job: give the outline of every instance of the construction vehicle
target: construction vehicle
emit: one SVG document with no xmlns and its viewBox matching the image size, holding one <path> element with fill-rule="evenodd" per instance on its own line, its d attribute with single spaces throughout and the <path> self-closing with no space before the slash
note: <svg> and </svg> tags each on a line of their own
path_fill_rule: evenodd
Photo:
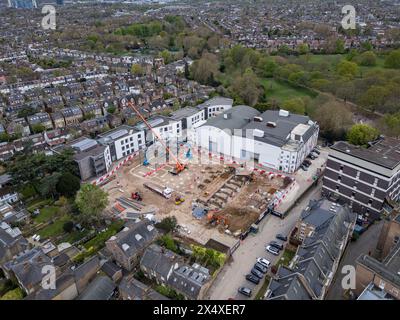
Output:
<svg viewBox="0 0 400 320">
<path fill-rule="evenodd" d="M 143 199 L 142 195 L 138 192 L 134 192 L 134 194 L 132 191 L 131 195 L 131 199 L 139 201 L 142 201 Z"/>
<path fill-rule="evenodd" d="M 153 128 L 139 111 L 131 101 L 130 100 L 127 104 L 141 119 L 146 126 L 150 129 L 152 133 L 157 139 L 157 140 L 161 142 L 166 151 L 167 157 L 168 159 L 169 155 L 175 160 L 175 166 L 174 170 L 170 170 L 170 173 L 177 175 L 181 172 L 187 167 L 179 161 L 178 157 L 173 154 L 170 149 L 168 145 L 163 140 L 158 132 L 159 131 L 154 130 Z"/>
<path fill-rule="evenodd" d="M 209 211 L 207 215 L 207 220 L 209 224 L 216 225 L 214 224 L 226 226 L 228 225 L 228 219 L 221 215 L 219 215 L 217 211 L 211 210 L 213 211 Z"/>
<path fill-rule="evenodd" d="M 178 205 L 182 204 L 185 200 L 182 196 L 177 196 L 175 199 L 175 204 Z"/>
<path fill-rule="evenodd" d="M 143 184 L 144 186 L 145 187 L 152 191 L 157 193 L 167 199 L 171 198 L 172 192 L 173 190 L 167 187 L 159 185 L 155 183 L 149 182 L 147 182 Z"/>
</svg>

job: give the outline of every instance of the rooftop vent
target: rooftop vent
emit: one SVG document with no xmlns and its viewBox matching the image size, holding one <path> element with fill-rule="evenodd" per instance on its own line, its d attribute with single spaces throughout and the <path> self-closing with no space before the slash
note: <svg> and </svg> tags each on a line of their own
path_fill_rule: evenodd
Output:
<svg viewBox="0 0 400 320">
<path fill-rule="evenodd" d="M 261 117 L 256 116 L 253 118 L 254 122 L 262 122 L 263 120 L 263 118 Z"/>
<path fill-rule="evenodd" d="M 225 113 L 224 115 L 224 119 L 231 119 L 232 117 L 231 113 Z"/>
<path fill-rule="evenodd" d="M 144 238 L 139 234 L 135 234 L 135 238 L 138 242 L 139 241 Z"/>
<path fill-rule="evenodd" d="M 125 242 L 122 246 L 122 248 L 125 252 L 126 251 L 131 247 L 127 244 Z"/>
<path fill-rule="evenodd" d="M 266 127 L 276 128 L 276 126 L 277 126 L 275 122 L 269 121 L 269 123 L 268 121 L 266 125 L 268 126 Z"/>
<path fill-rule="evenodd" d="M 290 115 L 289 111 L 287 111 L 282 109 L 280 110 L 279 111 L 279 116 L 284 117 L 288 117 Z"/>
<path fill-rule="evenodd" d="M 263 137 L 264 135 L 264 131 L 258 129 L 254 129 L 253 132 L 253 136 L 258 137 Z"/>
</svg>

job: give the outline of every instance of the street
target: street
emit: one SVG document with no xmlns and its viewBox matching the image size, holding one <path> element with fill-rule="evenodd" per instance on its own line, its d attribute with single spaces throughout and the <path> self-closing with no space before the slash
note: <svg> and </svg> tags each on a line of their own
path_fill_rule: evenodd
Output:
<svg viewBox="0 0 400 320">
<path fill-rule="evenodd" d="M 239 299 L 249 299 L 243 295 L 238 293 L 237 290 L 240 286 L 245 286 L 253 290 L 252 297 L 253 299 L 263 284 L 264 279 L 257 285 L 251 283 L 245 279 L 245 275 L 249 273 L 253 266 L 257 257 L 264 257 L 273 264 L 280 258 L 265 251 L 265 245 L 270 241 L 275 240 L 275 235 L 279 233 L 288 235 L 294 226 L 299 217 L 301 212 L 307 205 L 310 199 L 318 199 L 321 195 L 321 182 L 318 186 L 312 187 L 304 197 L 289 212 L 286 218 L 283 220 L 277 217 L 269 215 L 260 223 L 258 234 L 252 234 L 247 237 L 233 254 L 233 261 L 229 264 L 225 266 L 214 282 L 208 293 L 208 298 L 216 300 L 225 300 L 229 298 Z"/>
</svg>

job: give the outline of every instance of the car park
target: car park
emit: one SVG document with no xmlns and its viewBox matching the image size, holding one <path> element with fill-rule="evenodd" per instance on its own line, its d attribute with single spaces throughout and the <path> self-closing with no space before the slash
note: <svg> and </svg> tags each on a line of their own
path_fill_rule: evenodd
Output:
<svg viewBox="0 0 400 320">
<path fill-rule="evenodd" d="M 281 234 L 277 234 L 276 237 L 278 239 L 282 241 L 287 241 L 287 236 L 285 236 Z"/>
<path fill-rule="evenodd" d="M 255 284 L 259 284 L 260 280 L 258 277 L 252 274 L 247 274 L 246 276 L 246 280 L 247 280 Z"/>
<path fill-rule="evenodd" d="M 276 248 L 268 245 L 266 248 L 266 252 L 267 251 L 272 254 L 277 256 L 278 254 L 279 256 L 279 250 Z"/>
<path fill-rule="evenodd" d="M 271 246 L 279 250 L 283 250 L 284 247 L 282 243 L 275 241 L 271 241 L 269 244 L 269 246 Z"/>
<path fill-rule="evenodd" d="M 252 291 L 251 289 L 244 287 L 239 287 L 238 290 L 238 292 L 242 294 L 248 296 L 246 297 L 251 297 Z"/>
<path fill-rule="evenodd" d="M 271 264 L 271 262 L 264 258 L 260 257 L 256 259 L 257 262 L 261 264 L 267 268 L 269 268 Z"/>
<path fill-rule="evenodd" d="M 262 279 L 264 275 L 263 273 L 254 268 L 251 270 L 251 274 L 252 274 L 260 279 Z"/>
<path fill-rule="evenodd" d="M 268 269 L 264 266 L 257 262 L 254 266 L 255 269 L 265 274 L 266 272 L 267 274 Z"/>
</svg>

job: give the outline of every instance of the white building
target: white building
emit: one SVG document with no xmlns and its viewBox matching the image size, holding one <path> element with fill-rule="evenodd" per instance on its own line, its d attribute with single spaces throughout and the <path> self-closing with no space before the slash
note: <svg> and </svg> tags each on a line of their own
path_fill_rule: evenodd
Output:
<svg viewBox="0 0 400 320">
<path fill-rule="evenodd" d="M 182 122 L 174 120 L 171 118 L 159 115 L 152 117 L 147 120 L 148 124 L 151 126 L 156 134 L 156 137 L 148 127 L 142 121 L 134 127 L 138 130 L 144 130 L 146 135 L 146 142 L 149 143 L 149 142 L 153 143 L 160 138 L 164 141 L 171 141 L 182 138 Z"/>
<path fill-rule="evenodd" d="M 127 125 L 123 125 L 114 129 L 102 134 L 98 135 L 98 142 L 103 145 L 109 145 L 110 151 L 112 161 L 116 161 L 121 159 L 142 149 L 145 147 L 145 132 L 142 130 L 138 130 L 135 128 Z"/>
<path fill-rule="evenodd" d="M 205 119 L 211 118 L 216 116 L 232 108 L 233 104 L 233 99 L 222 97 L 215 97 L 211 99 L 210 99 L 199 105 L 196 107 L 200 110 L 205 110 Z"/>
<path fill-rule="evenodd" d="M 291 114 L 284 110 L 277 111 L 269 110 L 261 114 L 256 110 L 247 106 L 236 106 L 220 115 L 210 119 L 203 125 L 196 129 L 196 141 L 197 145 L 211 152 L 241 160 L 253 160 L 262 165 L 270 168 L 288 173 L 292 173 L 297 170 L 300 165 L 316 145 L 320 127 L 306 116 Z"/>
</svg>

